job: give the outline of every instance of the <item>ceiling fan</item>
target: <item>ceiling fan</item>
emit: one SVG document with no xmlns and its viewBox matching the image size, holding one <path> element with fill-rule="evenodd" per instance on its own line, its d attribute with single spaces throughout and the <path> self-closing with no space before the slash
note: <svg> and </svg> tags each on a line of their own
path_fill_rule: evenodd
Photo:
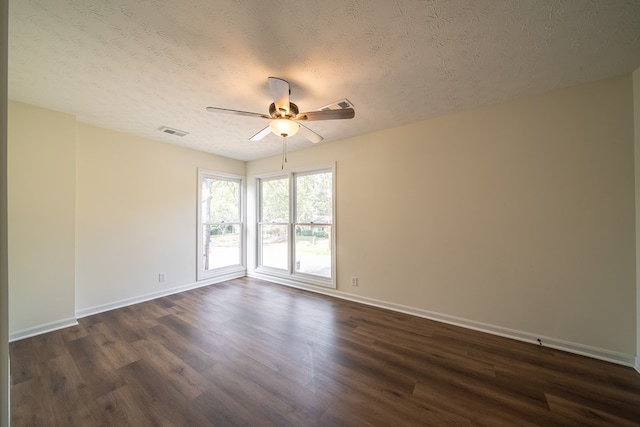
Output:
<svg viewBox="0 0 640 427">
<path fill-rule="evenodd" d="M 264 114 L 214 107 L 206 107 L 207 111 L 262 118 L 271 120 L 269 125 L 251 137 L 249 141 L 257 141 L 262 139 L 271 132 L 279 136 L 288 137 L 295 135 L 299 130 L 309 140 L 314 143 L 322 142 L 323 137 L 302 124 L 303 121 L 350 119 L 355 116 L 354 108 L 328 109 L 300 113 L 297 105 L 290 101 L 290 87 L 288 82 L 282 79 L 274 77 L 269 77 L 268 82 L 274 102 L 269 107 L 269 114 Z"/>
</svg>

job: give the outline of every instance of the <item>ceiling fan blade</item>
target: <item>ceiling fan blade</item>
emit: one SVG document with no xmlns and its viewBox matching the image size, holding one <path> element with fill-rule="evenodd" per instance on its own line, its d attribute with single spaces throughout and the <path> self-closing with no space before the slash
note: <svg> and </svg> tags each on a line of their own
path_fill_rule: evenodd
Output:
<svg viewBox="0 0 640 427">
<path fill-rule="evenodd" d="M 269 115 L 257 113 L 241 111 L 239 110 L 228 109 L 215 107 L 206 107 L 206 111 L 213 112 L 237 115 L 253 117 L 258 117 L 270 119 L 271 118 Z"/>
<path fill-rule="evenodd" d="M 268 80 L 270 88 L 276 109 L 280 113 L 288 114 L 290 107 L 290 87 L 288 82 L 282 79 L 277 78 L 273 77 L 269 77 Z"/>
<path fill-rule="evenodd" d="M 352 108 L 345 108 L 347 109 L 327 110 L 313 111 L 309 112 L 299 113 L 295 118 L 295 120 L 303 120 L 307 121 L 324 120 L 347 119 L 352 119 L 355 115 L 355 110 Z"/>
<path fill-rule="evenodd" d="M 261 140 L 270 133 L 271 133 L 271 129 L 269 125 L 254 135 L 248 140 L 253 141 L 257 141 Z"/>
<path fill-rule="evenodd" d="M 321 142 L 323 139 L 323 137 L 302 124 L 300 124 L 300 128 L 299 133 L 301 134 L 311 142 L 315 144 Z"/>
</svg>

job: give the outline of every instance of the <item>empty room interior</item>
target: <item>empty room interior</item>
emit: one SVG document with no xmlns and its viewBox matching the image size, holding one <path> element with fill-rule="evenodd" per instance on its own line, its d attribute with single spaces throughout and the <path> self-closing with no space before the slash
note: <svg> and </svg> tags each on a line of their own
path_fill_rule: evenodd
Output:
<svg viewBox="0 0 640 427">
<path fill-rule="evenodd" d="M 6 124 L 1 140 L 6 150 L 2 295 L 2 425 L 638 425 L 640 421 L 640 154 L 640 2 L 623 0 L 369 1 L 317 1 L 9 0 L 3 11 Z"/>
</svg>

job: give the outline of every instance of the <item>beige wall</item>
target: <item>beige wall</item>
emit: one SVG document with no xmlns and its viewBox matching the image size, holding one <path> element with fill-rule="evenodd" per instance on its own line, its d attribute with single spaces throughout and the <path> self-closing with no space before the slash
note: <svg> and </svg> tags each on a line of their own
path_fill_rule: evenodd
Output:
<svg viewBox="0 0 640 427">
<path fill-rule="evenodd" d="M 9 294 L 9 327 L 12 332 L 23 330 L 34 326 L 67 321 L 74 318 L 75 248 L 75 118 L 72 116 L 10 101 L 8 113 L 8 210 Z"/>
<path fill-rule="evenodd" d="M 115 132 L 78 123 L 77 165 L 76 280 L 77 311 L 151 294 L 196 282 L 196 226 L 197 168 L 203 168 L 241 175 L 245 174 L 245 163 L 215 156 L 205 153 Z M 161 272 L 166 274 L 166 282 L 159 283 L 158 276 Z"/>
<path fill-rule="evenodd" d="M 289 153 L 289 168 L 337 161 L 337 211 L 338 291 L 412 307 L 630 355 L 635 354 L 635 260 L 632 83 L 630 75 L 465 112 Z M 255 199 L 255 174 L 280 170 L 279 156 L 248 163 L 249 204 Z M 249 268 L 255 266 L 255 248 L 249 247 Z M 351 276 L 360 277 L 357 289 L 348 284 Z"/>
</svg>

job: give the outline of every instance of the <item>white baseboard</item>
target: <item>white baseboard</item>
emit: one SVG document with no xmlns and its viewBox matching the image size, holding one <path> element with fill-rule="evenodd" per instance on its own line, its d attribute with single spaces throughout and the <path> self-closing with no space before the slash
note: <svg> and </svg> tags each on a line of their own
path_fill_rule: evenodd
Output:
<svg viewBox="0 0 640 427">
<path fill-rule="evenodd" d="M 640 373 L 640 357 L 636 357 L 635 360 L 635 366 L 634 366 L 637 372 Z"/>
<path fill-rule="evenodd" d="M 9 334 L 9 342 L 11 342 L 30 337 L 61 329 L 72 326 L 78 325 L 77 319 L 73 317 L 43 324 L 33 327 L 27 328 L 13 332 Z"/>
<path fill-rule="evenodd" d="M 81 318 L 123 307 L 175 294 L 189 290 L 198 288 L 246 276 L 245 272 L 236 272 L 185 285 L 147 294 L 113 302 L 82 309 L 76 311 L 76 317 Z"/>
<path fill-rule="evenodd" d="M 621 353 L 535 334 L 483 323 L 417 308 L 366 297 L 359 296 L 335 290 L 302 284 L 291 280 L 282 279 L 257 273 L 251 272 L 248 276 L 292 287 L 356 302 L 416 316 L 474 330 L 521 341 L 536 344 L 541 340 L 543 346 L 560 350 L 634 368 L 640 372 L 640 360 L 633 355 Z"/>
</svg>

